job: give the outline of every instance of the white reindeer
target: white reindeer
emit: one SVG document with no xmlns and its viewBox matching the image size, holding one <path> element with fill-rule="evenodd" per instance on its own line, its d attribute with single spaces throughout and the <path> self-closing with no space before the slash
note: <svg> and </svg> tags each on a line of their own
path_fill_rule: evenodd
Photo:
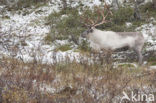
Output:
<svg viewBox="0 0 156 103">
<path fill-rule="evenodd" d="M 100 11 L 101 16 L 102 14 L 103 19 L 100 23 L 96 23 L 92 20 L 90 19 L 86 19 L 92 24 L 90 25 L 89 26 L 88 30 L 84 31 L 81 35 L 83 38 L 87 38 L 90 42 L 90 45 L 94 50 L 99 51 L 104 49 L 105 50 L 111 50 L 113 51 L 117 49 L 125 47 L 129 47 L 129 48 L 134 50 L 137 53 L 139 64 L 142 64 L 142 61 L 143 57 L 141 51 L 142 53 L 142 49 L 144 44 L 144 39 L 143 35 L 139 32 L 119 32 L 107 31 L 103 31 L 95 28 L 95 27 L 107 22 L 106 20 L 105 20 L 107 16 L 109 13 L 109 11 L 105 17 L 104 14 L 104 13 Z M 86 26 L 88 27 L 88 23 Z"/>
</svg>

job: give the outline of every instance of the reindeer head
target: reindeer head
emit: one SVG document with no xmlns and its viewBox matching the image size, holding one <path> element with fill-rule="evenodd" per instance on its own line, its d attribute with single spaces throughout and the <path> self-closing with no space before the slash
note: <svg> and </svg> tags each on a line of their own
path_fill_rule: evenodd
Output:
<svg viewBox="0 0 156 103">
<path fill-rule="evenodd" d="M 92 21 L 94 20 L 87 18 L 89 17 L 86 18 L 82 16 L 81 17 L 83 21 L 84 19 L 85 23 L 83 23 L 87 28 L 87 30 L 82 33 L 81 36 L 81 37 L 86 38 L 88 34 L 93 33 L 96 27 L 103 24 L 108 22 L 106 19 L 106 18 L 110 13 L 112 16 L 112 12 L 110 11 L 108 6 L 107 5 L 103 8 L 105 9 L 101 9 L 97 8 L 97 12 L 99 16 L 98 17 L 96 21 Z M 104 15 L 105 10 L 106 8 L 107 12 L 106 15 Z M 100 19 L 102 15 L 102 20 L 100 20 Z"/>
</svg>

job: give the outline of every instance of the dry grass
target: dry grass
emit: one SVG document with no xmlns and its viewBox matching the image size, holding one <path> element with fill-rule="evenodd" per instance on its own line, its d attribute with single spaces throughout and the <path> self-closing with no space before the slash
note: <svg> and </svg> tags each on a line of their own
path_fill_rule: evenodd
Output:
<svg viewBox="0 0 156 103">
<path fill-rule="evenodd" d="M 32 63 L 25 63 L 15 59 L 3 58 L 0 63 L 0 69 L 1 73 L 0 78 L 0 86 L 1 102 L 6 103 L 114 103 L 114 101 L 119 102 L 123 91 L 137 90 L 146 91 L 144 87 L 155 89 L 156 84 L 155 83 L 155 79 L 156 71 L 148 71 L 142 67 L 142 68 L 135 69 L 119 68 L 111 69 L 97 65 L 89 65 L 82 63 L 80 64 L 75 62 L 69 63 L 58 63 L 51 65 Z M 152 92 L 154 91 L 149 91 Z"/>
</svg>

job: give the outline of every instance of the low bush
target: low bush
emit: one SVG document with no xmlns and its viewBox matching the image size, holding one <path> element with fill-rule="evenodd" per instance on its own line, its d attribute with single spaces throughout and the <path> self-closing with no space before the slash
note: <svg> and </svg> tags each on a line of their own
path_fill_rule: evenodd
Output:
<svg viewBox="0 0 156 103">
<path fill-rule="evenodd" d="M 50 25 L 51 29 L 50 33 L 47 35 L 45 40 L 52 42 L 57 39 L 61 40 L 65 39 L 69 39 L 69 40 L 74 42 L 74 43 L 78 44 L 78 39 L 81 33 L 86 29 L 83 24 L 85 21 L 80 17 L 82 16 L 86 18 L 88 17 L 96 21 L 99 15 L 97 12 L 97 8 L 94 8 L 93 10 L 86 8 L 74 7 L 76 8 L 67 8 L 66 10 L 62 10 L 58 12 L 55 12 L 49 15 L 47 20 L 47 24 Z M 130 7 L 131 6 L 125 7 L 121 7 L 117 10 L 112 10 L 113 15 L 109 15 L 106 19 L 111 22 L 108 22 L 97 27 L 98 28 L 102 30 L 108 30 L 118 32 L 133 32 L 137 29 L 136 28 L 144 24 L 149 22 L 150 17 L 154 17 L 155 15 L 154 8 L 150 6 L 153 4 L 148 4 L 148 3 L 146 4 L 141 6 L 140 9 L 141 15 L 143 15 L 141 20 L 136 20 L 134 17 L 134 8 Z M 88 47 L 81 46 L 85 44 L 83 42 L 80 46 L 80 48 L 86 49 Z M 148 18 L 147 16 L 147 12 L 148 10 L 150 14 Z M 127 22 L 132 24 L 129 26 L 127 26 Z M 103 13 L 106 14 L 106 12 Z M 100 17 L 101 19 L 103 18 L 101 17 Z"/>
<path fill-rule="evenodd" d="M 63 51 L 67 51 L 72 49 L 70 44 L 67 44 L 63 45 L 57 46 L 57 49 L 56 47 L 54 51 L 60 51 L 58 50 Z"/>
<path fill-rule="evenodd" d="M 49 34 L 46 36 L 51 37 L 49 40 L 49 41 L 53 41 L 57 39 L 61 40 L 64 39 L 68 39 L 75 42 L 76 43 L 78 43 L 78 38 L 82 31 L 84 31 L 84 27 L 83 29 L 79 13 L 77 9 L 75 8 L 71 8 L 73 9 L 62 10 L 59 12 L 55 12 L 49 15 L 48 19 L 46 20 L 48 20 L 48 24 L 50 24 L 51 28 L 51 30 Z"/>
<path fill-rule="evenodd" d="M 154 8 L 154 5 L 150 2 L 148 3 L 147 3 L 143 5 L 140 7 L 141 13 L 143 13 L 144 18 L 149 19 L 151 18 L 149 17 L 154 17 L 156 20 L 156 8 Z"/>
<path fill-rule="evenodd" d="M 135 19 L 133 18 L 134 10 L 134 9 L 130 7 L 123 7 L 119 8 L 117 11 L 113 11 L 112 22 L 115 24 L 124 24 L 126 22 L 131 22 Z"/>
<path fill-rule="evenodd" d="M 69 8 L 66 10 L 62 10 L 59 12 L 55 12 L 49 15 L 49 16 L 47 20 L 48 24 L 51 26 L 51 30 L 49 34 L 47 35 L 48 39 L 45 39 L 49 41 L 53 41 L 56 39 L 60 39 L 60 40 L 64 39 L 68 39 L 69 38 L 76 43 L 77 43 L 78 38 L 80 35 L 85 29 L 83 26 L 83 22 L 85 23 L 85 21 L 83 21 L 80 14 L 78 8 Z M 131 22 L 134 20 L 133 16 L 134 10 L 130 7 L 125 7 L 121 8 L 117 11 L 111 11 L 113 12 L 113 16 L 108 16 L 107 20 L 108 19 L 112 21 L 97 27 L 99 28 L 107 30 L 120 31 L 134 31 L 134 28 L 130 27 L 126 27 L 126 22 Z M 94 20 L 96 20 L 99 15 L 98 16 L 97 11 L 96 7 L 93 11 L 87 8 L 88 9 L 84 9 L 81 11 L 83 16 L 87 18 L 88 17 Z M 133 27 L 135 27 L 134 25 Z M 50 40 L 49 38 L 50 36 Z M 106 15 L 106 12 L 105 13 Z"/>
<path fill-rule="evenodd" d="M 20 61 L 14 59 L 6 58 L 1 59 L 0 68 L 1 72 L 0 79 L 0 102 L 3 103 L 65 103 L 63 102 L 70 103 L 75 103 L 75 101 L 78 103 L 85 103 L 83 102 L 92 103 L 113 103 L 113 101 L 121 102 L 118 98 L 123 97 L 123 91 L 130 92 L 136 90 L 140 93 L 141 92 L 148 91 L 148 93 L 153 93 L 152 89 L 154 89 L 156 85 L 154 81 L 155 81 L 155 77 L 156 73 L 155 71 L 144 70 L 144 68 L 130 69 L 126 66 L 113 69 L 108 69 L 107 66 L 105 67 L 97 65 L 89 65 L 84 62 L 79 63 L 73 62 L 64 63 L 64 62 L 49 65 L 45 64 L 39 64 L 34 62 L 30 63 L 24 63 Z"/>
<path fill-rule="evenodd" d="M 91 51 L 91 47 L 90 49 L 89 44 L 86 40 L 82 40 L 82 41 L 78 48 L 81 52 L 87 52 Z"/>
<path fill-rule="evenodd" d="M 47 3 L 49 0 L 12 0 L 14 1 L 6 0 L 2 0 L 1 3 L 7 5 L 8 9 L 11 10 L 17 10 L 29 7 L 34 6 L 38 7 L 39 6 Z"/>
</svg>

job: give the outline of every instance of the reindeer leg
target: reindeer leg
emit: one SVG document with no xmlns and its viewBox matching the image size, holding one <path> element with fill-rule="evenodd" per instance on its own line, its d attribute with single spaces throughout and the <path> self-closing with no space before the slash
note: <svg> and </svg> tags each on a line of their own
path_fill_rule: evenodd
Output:
<svg viewBox="0 0 156 103">
<path fill-rule="evenodd" d="M 103 49 L 101 53 L 99 53 L 99 56 L 101 64 L 102 66 L 104 63 L 104 58 L 103 51 L 104 53 Z"/>
<path fill-rule="evenodd" d="M 143 60 L 143 57 L 141 51 L 143 49 L 135 48 L 134 50 L 137 54 L 138 58 L 138 62 L 140 66 L 141 65 Z"/>
<path fill-rule="evenodd" d="M 139 65 L 143 65 L 142 64 L 143 57 L 141 51 L 137 51 L 138 59 L 138 60 Z"/>
</svg>

